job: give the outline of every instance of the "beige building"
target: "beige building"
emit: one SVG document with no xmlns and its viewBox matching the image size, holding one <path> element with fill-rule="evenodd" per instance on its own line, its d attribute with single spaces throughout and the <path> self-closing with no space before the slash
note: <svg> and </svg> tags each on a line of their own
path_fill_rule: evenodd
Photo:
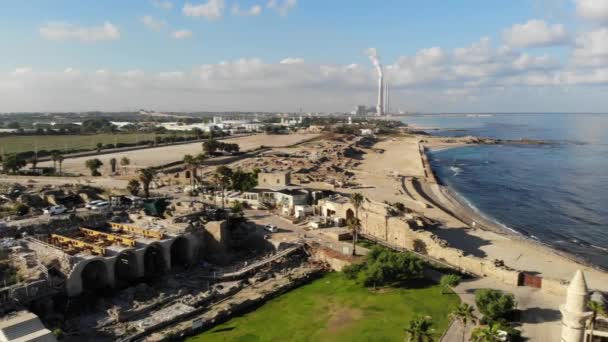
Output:
<svg viewBox="0 0 608 342">
<path fill-rule="evenodd" d="M 273 172 L 275 173 L 260 172 L 258 175 L 258 187 L 262 188 L 283 187 L 291 185 L 291 174 L 288 170 L 287 172 Z"/>
</svg>

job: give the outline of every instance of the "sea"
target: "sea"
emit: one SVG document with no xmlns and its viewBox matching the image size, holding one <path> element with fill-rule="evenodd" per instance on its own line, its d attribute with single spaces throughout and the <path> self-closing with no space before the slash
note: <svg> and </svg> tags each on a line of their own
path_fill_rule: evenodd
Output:
<svg viewBox="0 0 608 342">
<path fill-rule="evenodd" d="M 516 145 L 510 144 L 469 146 L 436 150 L 430 153 L 431 164 L 441 182 L 456 192 L 458 197 L 482 215 L 504 227 L 558 249 L 568 252 L 602 268 L 608 269 L 608 114 L 519 114 L 458 115 L 413 115 L 401 120 L 406 123 L 433 129 L 426 132 L 434 135 L 451 136 L 478 136 L 505 139 L 538 139 L 552 143 L 545 145 Z"/>
</svg>

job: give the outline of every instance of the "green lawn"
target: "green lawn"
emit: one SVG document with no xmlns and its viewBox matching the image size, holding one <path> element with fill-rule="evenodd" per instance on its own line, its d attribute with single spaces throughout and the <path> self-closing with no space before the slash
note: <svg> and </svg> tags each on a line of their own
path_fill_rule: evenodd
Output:
<svg viewBox="0 0 608 342">
<path fill-rule="evenodd" d="M 345 278 L 339 273 L 331 273 L 322 278 L 272 300 L 251 313 L 238 317 L 190 339 L 186 341 L 402 341 L 404 337 L 403 330 L 409 320 L 418 316 L 431 316 L 438 338 L 448 326 L 448 313 L 460 302 L 455 294 L 442 295 L 439 286 L 432 284 L 417 288 L 384 289 L 377 291 L 371 291 Z"/>
<path fill-rule="evenodd" d="M 124 143 L 134 143 L 145 140 L 154 140 L 155 133 L 143 133 L 139 134 L 129 133 L 123 134 L 105 134 L 83 135 L 44 135 L 22 136 L 6 136 L 0 137 L 0 145 L 3 149 L 0 153 L 4 152 L 6 154 L 30 151 L 34 151 L 36 147 L 40 150 L 45 150 L 86 149 L 95 149 L 97 143 L 107 144 Z"/>
</svg>

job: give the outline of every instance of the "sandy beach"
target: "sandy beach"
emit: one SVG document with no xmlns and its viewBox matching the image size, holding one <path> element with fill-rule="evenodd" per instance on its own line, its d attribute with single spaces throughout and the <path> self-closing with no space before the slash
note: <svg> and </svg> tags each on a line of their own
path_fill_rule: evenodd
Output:
<svg viewBox="0 0 608 342">
<path fill-rule="evenodd" d="M 545 277 L 569 281 L 578 268 L 585 272 L 590 288 L 608 290 L 608 273 L 574 260 L 574 256 L 554 249 L 509 230 L 495 222 L 491 221 L 461 201 L 456 199 L 451 190 L 440 185 L 426 182 L 417 143 L 421 139 L 425 141 L 427 146 L 433 148 L 442 148 L 449 147 L 439 138 L 423 136 L 412 136 L 400 138 L 390 138 L 379 143 L 374 147 L 383 149 L 384 153 L 366 154 L 362 163 L 354 172 L 362 184 L 370 184 L 369 188 L 356 189 L 366 196 L 377 201 L 416 201 L 429 204 L 429 208 L 419 207 L 418 211 L 430 218 L 442 223 L 441 227 L 433 232 L 452 246 L 472 255 L 490 260 L 501 260 L 509 267 Z M 401 177 L 407 179 L 402 185 Z"/>
</svg>

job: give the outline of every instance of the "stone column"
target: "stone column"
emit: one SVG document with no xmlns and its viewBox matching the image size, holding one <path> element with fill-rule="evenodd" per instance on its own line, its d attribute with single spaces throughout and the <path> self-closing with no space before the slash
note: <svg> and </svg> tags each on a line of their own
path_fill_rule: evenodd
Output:
<svg viewBox="0 0 608 342">
<path fill-rule="evenodd" d="M 591 316 L 591 312 L 586 311 L 587 309 L 588 290 L 584 275 L 581 270 L 577 270 L 567 289 L 566 303 L 560 306 L 560 310 L 562 314 L 562 323 L 561 342 L 583 342 L 585 333 L 585 321 Z"/>
</svg>

